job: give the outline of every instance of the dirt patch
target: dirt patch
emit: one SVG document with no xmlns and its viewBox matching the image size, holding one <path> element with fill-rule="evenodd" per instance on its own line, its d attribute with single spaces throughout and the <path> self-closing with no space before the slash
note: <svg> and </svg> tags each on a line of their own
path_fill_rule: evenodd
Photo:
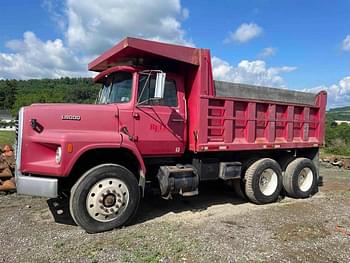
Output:
<svg viewBox="0 0 350 263">
<path fill-rule="evenodd" d="M 331 234 L 321 223 L 305 223 L 307 224 L 299 223 L 289 223 L 282 226 L 276 231 L 275 236 L 278 239 L 285 241 L 296 241 L 311 240 L 319 238 L 323 238 Z"/>
<path fill-rule="evenodd" d="M 320 171 L 320 175 L 323 176 L 323 180 L 324 184 L 322 188 L 322 191 L 332 190 L 330 191 L 339 190 L 343 190 L 347 191 L 350 190 L 350 181 L 349 179 L 350 175 L 350 171 L 335 167 L 327 168 L 325 168 L 321 167 Z"/>
</svg>

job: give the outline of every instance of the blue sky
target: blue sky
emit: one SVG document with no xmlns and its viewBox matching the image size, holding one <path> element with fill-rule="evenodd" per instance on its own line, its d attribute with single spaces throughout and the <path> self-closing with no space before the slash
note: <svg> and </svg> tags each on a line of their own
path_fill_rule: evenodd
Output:
<svg viewBox="0 0 350 263">
<path fill-rule="evenodd" d="M 214 5 L 212 1 L 201 1 L 205 3 L 199 9 L 193 1 L 183 2 L 190 9 L 190 15 L 185 24 L 188 29 L 189 34 L 197 45 L 210 47 L 215 55 L 225 59 L 234 64 L 243 59 L 254 60 L 259 52 L 266 47 L 274 47 L 278 49 L 277 54 L 267 60 L 270 66 L 278 66 L 286 64 L 298 67 L 296 71 L 285 76 L 288 85 L 298 88 L 310 88 L 321 84 L 330 85 L 350 72 L 350 52 L 346 53 L 341 50 L 341 43 L 345 36 L 350 33 L 350 1 L 306 1 L 302 0 L 290 1 L 231 1 L 227 0 Z M 222 41 L 228 31 L 232 31 L 243 22 L 254 22 L 263 28 L 264 32 L 262 36 L 245 44 L 235 44 L 223 45 Z"/>
<path fill-rule="evenodd" d="M 100 53 L 127 35 L 201 47 L 210 48 L 212 52 L 215 78 L 232 81 L 273 86 L 281 86 L 294 89 L 316 91 L 323 88 L 331 93 L 329 102 L 333 106 L 350 105 L 350 1 L 346 0 L 324 1 L 284 0 L 219 1 L 163 0 L 146 1 L 136 0 L 95 1 L 89 0 L 83 1 L 69 0 L 65 1 L 49 0 L 41 0 L 25 1 L 2 1 L 0 21 L 0 78 L 16 78 L 20 79 L 68 76 L 89 76 L 85 65 Z"/>
</svg>

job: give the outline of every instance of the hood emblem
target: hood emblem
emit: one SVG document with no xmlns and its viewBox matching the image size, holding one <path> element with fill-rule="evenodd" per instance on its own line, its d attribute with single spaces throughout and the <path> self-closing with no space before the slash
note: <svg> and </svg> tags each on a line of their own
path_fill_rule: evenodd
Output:
<svg viewBox="0 0 350 263">
<path fill-rule="evenodd" d="M 79 121 L 81 120 L 81 116 L 77 115 L 62 115 L 62 120 L 70 120 Z"/>
</svg>

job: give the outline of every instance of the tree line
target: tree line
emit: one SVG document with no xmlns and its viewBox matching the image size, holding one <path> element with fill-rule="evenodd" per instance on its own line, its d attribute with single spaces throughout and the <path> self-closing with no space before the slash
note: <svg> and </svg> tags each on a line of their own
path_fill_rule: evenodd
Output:
<svg viewBox="0 0 350 263">
<path fill-rule="evenodd" d="M 0 80 L 0 109 L 5 109 L 10 110 L 12 115 L 15 117 L 20 107 L 29 105 L 33 103 L 93 103 L 98 93 L 101 84 L 94 84 L 91 78 L 67 78 L 53 79 L 42 79 L 20 80 Z"/>
</svg>

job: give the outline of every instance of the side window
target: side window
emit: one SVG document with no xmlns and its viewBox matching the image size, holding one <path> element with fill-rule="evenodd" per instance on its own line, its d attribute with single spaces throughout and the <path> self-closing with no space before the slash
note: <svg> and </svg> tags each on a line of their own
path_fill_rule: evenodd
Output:
<svg viewBox="0 0 350 263">
<path fill-rule="evenodd" d="M 164 103 L 163 105 L 176 107 L 177 105 L 178 107 L 178 102 L 177 93 L 176 84 L 175 80 L 170 80 L 166 79 L 165 84 L 164 96 L 163 103 Z"/>
<path fill-rule="evenodd" d="M 164 95 L 164 99 L 160 100 L 156 99 L 157 100 L 153 99 L 154 91 L 155 90 L 156 76 L 152 75 L 150 78 L 148 75 L 140 74 L 139 80 L 138 91 L 138 102 L 143 105 L 152 105 L 169 106 L 174 107 L 178 106 L 178 102 L 176 84 L 175 80 L 166 79 L 165 84 Z"/>
</svg>

